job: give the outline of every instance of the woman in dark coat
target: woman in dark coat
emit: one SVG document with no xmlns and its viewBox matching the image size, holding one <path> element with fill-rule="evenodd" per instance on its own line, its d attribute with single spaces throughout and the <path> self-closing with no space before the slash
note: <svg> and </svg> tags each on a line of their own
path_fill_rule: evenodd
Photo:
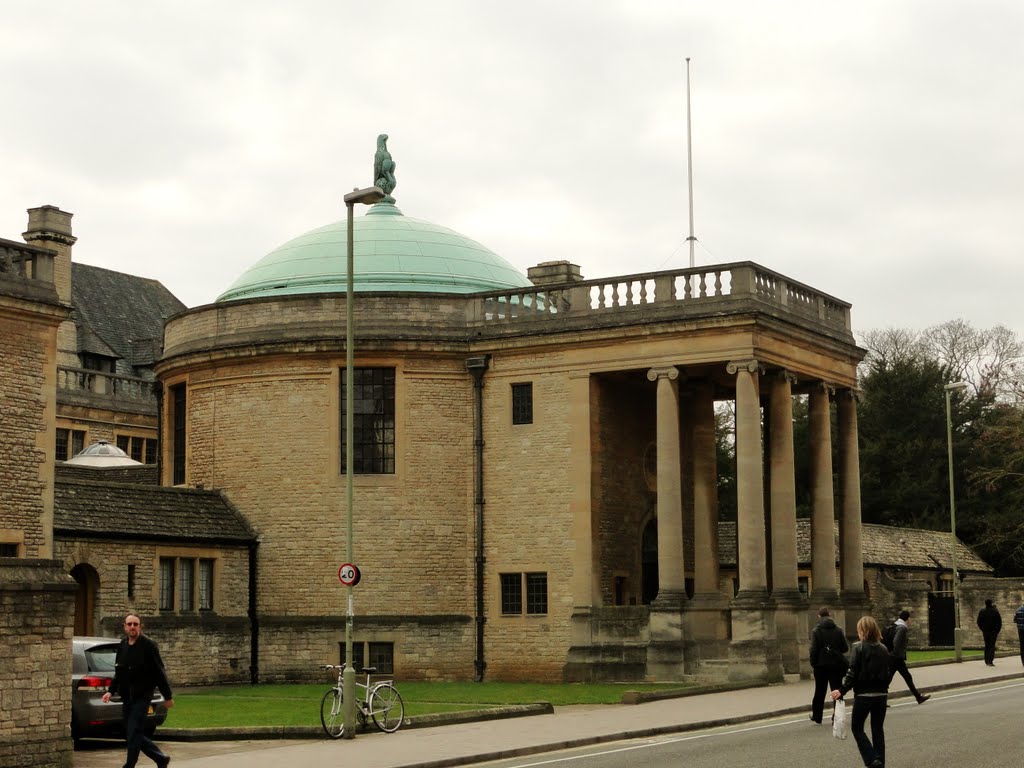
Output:
<svg viewBox="0 0 1024 768">
<path fill-rule="evenodd" d="M 889 680 L 889 654 L 881 640 L 881 631 L 875 619 L 865 615 L 858 621 L 857 630 L 860 642 L 854 644 L 849 668 L 839 689 L 832 692 L 831 698 L 836 701 L 853 688 L 855 694 L 851 723 L 851 729 L 865 766 L 869 768 L 883 768 L 885 760 L 884 723 L 887 707 L 887 695 Z M 871 719 L 871 740 L 865 734 L 865 724 L 869 715 Z"/>
</svg>

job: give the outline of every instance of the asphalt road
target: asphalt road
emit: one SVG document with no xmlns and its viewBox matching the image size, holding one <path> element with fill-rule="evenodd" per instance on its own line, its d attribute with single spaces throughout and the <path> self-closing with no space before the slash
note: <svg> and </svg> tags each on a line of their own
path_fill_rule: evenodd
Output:
<svg viewBox="0 0 1024 768">
<path fill-rule="evenodd" d="M 830 768 L 857 768 L 863 765 L 852 737 L 842 741 L 832 737 L 830 726 L 812 724 L 805 715 L 779 718 L 737 726 L 549 753 L 525 758 L 488 763 L 489 768 L 631 768 L 792 768 L 796 766 L 826 765 Z M 887 768 L 955 766 L 959 768 L 1004 768 L 1024 766 L 1024 728 L 1021 723 L 1021 713 L 1024 708 L 1024 683 L 1014 682 L 940 693 L 921 706 L 909 699 L 892 703 L 886 718 Z"/>
</svg>

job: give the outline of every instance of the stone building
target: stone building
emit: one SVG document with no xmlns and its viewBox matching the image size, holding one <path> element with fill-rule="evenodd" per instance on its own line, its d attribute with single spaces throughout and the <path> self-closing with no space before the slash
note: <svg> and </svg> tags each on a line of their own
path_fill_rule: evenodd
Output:
<svg viewBox="0 0 1024 768">
<path fill-rule="evenodd" d="M 29 209 L 28 229 L 22 234 L 26 242 L 52 251 L 54 280 L 59 300 L 71 307 L 71 313 L 59 327 L 56 356 L 57 372 L 57 416 L 54 436 L 57 461 L 70 459 L 91 443 L 102 440 L 115 444 L 141 462 L 154 463 L 157 455 L 157 399 L 153 387 L 153 364 L 159 355 L 163 320 L 186 307 L 158 281 L 74 262 L 71 255 L 77 239 L 72 232 L 72 214 L 50 205 Z"/>
<path fill-rule="evenodd" d="M 835 605 L 848 624 L 865 610 L 856 432 L 856 366 L 862 355 L 850 331 L 850 305 L 751 261 L 586 281 L 568 261 L 538 265 L 525 277 L 482 245 L 381 202 L 355 219 L 353 549 L 364 578 L 355 591 L 356 656 L 408 678 L 570 679 L 679 679 L 689 675 L 762 681 L 805 672 L 809 604 L 798 584 L 791 402 L 798 393 L 810 397 L 812 489 L 810 601 Z M 260 670 L 262 680 L 307 677 L 317 663 L 337 661 L 345 618 L 344 594 L 335 575 L 346 551 L 344 423 L 346 224 L 341 221 L 297 237 L 252 266 L 216 302 L 169 318 L 156 373 L 163 386 L 162 483 L 222 489 L 259 533 Z M 738 590 L 724 589 L 718 554 L 714 406 L 725 400 L 736 405 Z M 840 555 L 837 569 L 832 532 L 838 518 Z"/>
<path fill-rule="evenodd" d="M 56 415 L 56 355 L 58 328 L 70 309 L 60 300 L 54 281 L 54 252 L 47 249 L 0 239 L 0 479 L 0 658 L 4 659 L 0 669 L 0 764 L 14 768 L 41 766 L 65 768 L 71 765 L 70 712 L 71 637 L 74 585 L 55 556 L 53 536 L 54 463 L 53 434 Z"/>
</svg>

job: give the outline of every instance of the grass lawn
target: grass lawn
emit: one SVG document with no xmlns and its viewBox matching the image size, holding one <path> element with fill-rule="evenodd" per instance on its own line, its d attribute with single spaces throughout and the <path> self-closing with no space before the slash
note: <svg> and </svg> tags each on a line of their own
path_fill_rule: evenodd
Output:
<svg viewBox="0 0 1024 768">
<path fill-rule="evenodd" d="M 320 700 L 329 686 L 326 681 L 322 684 L 274 684 L 254 686 L 230 686 L 178 691 L 175 696 L 175 706 L 169 714 L 165 727 L 182 728 L 249 726 L 319 726 Z M 403 698 L 407 715 L 474 710 L 510 704 L 548 702 L 554 705 L 591 704 L 618 704 L 626 691 L 652 691 L 680 689 L 681 684 L 538 684 L 490 682 L 472 683 L 397 682 L 397 686 Z"/>
<path fill-rule="evenodd" d="M 908 650 L 907 655 L 907 659 L 908 663 L 917 662 L 942 660 L 955 658 L 955 650 Z M 984 655 L 982 650 L 968 650 L 964 649 L 961 656 L 966 660 L 983 658 Z"/>
<path fill-rule="evenodd" d="M 320 701 L 330 684 L 326 681 L 315 684 L 271 684 L 255 686 L 233 686 L 180 690 L 175 697 L 175 706 L 169 714 L 166 727 L 185 728 L 248 726 L 319 726 Z M 655 691 L 676 690 L 685 686 L 669 684 L 541 684 L 486 682 L 436 683 L 398 681 L 397 685 L 405 703 L 407 716 L 473 710 L 512 704 L 548 702 L 554 705 L 618 704 L 626 691 Z M 954 658 L 954 650 L 908 651 L 908 662 L 933 661 Z M 964 659 L 982 658 L 982 650 L 964 651 Z"/>
</svg>

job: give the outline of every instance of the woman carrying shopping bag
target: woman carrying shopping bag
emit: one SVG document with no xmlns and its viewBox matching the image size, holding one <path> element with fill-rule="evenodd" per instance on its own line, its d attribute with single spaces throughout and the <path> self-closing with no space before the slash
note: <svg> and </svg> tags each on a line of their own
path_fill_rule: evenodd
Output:
<svg viewBox="0 0 1024 768">
<path fill-rule="evenodd" d="M 831 698 L 837 701 L 853 688 L 855 695 L 852 711 L 851 726 L 853 735 L 866 768 L 883 768 L 885 760 L 884 722 L 886 714 L 889 677 L 889 655 L 881 640 L 881 631 L 875 619 L 865 615 L 857 622 L 857 631 L 860 642 L 854 644 L 849 668 L 839 689 L 832 691 Z M 871 719 L 871 740 L 865 733 L 865 724 L 869 715 Z"/>
</svg>

